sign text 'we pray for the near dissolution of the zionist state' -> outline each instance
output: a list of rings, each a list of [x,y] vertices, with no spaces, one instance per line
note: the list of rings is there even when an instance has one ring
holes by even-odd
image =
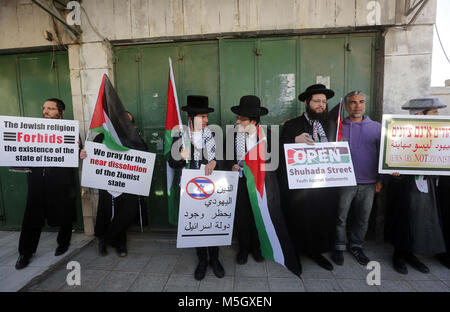
[[[78,121],[55,119],[0,116],[0,166],[23,167],[78,167],[79,159],[79,128]]]

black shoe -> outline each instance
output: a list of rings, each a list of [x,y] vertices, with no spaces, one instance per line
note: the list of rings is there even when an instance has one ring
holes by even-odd
[[[208,264],[209,263],[205,260],[200,260],[200,261],[194,273],[194,275],[195,279],[199,281],[201,280],[205,277]]]
[[[405,258],[406,262],[412,266],[412,267],[420,272],[426,274],[430,272],[429,268],[424,264],[421,262],[419,260],[413,253],[409,253]]]
[[[19,255],[19,257],[15,265],[15,268],[18,270],[20,270],[26,267],[27,267],[30,262],[30,260],[31,256]]]
[[[127,250],[126,246],[118,246],[117,248],[116,246],[116,251],[119,257],[126,257],[127,255]]]
[[[435,258],[444,266],[449,269],[450,269],[450,254],[448,253],[443,253],[435,255]]]
[[[337,265],[342,266],[344,263],[344,255],[343,251],[336,250],[332,253],[331,257],[332,261]]]
[[[406,266],[406,262],[405,262],[404,258],[394,256],[393,259],[393,264],[395,271],[397,271],[399,273],[404,275],[408,274],[408,270]]]
[[[222,265],[219,261],[218,259],[213,259],[215,260],[210,260],[210,265],[212,266],[213,272],[217,278],[223,278],[225,275],[225,271]]]
[[[323,256],[319,254],[317,255],[315,255],[311,256],[312,260],[314,260],[318,265],[326,270],[331,271],[334,269],[334,268],[331,262],[329,261]]]
[[[58,246],[55,251],[55,256],[59,256],[65,253],[69,248],[70,244],[69,245],[63,246]]]
[[[246,264],[248,259],[248,251],[246,250],[240,250],[237,255],[236,259],[236,263],[240,265]]]
[[[253,249],[251,253],[253,257],[256,262],[260,262],[259,263],[264,261],[264,259],[259,248],[255,249]]]
[[[98,242],[98,252],[100,256],[106,256],[108,254],[107,250],[107,246],[104,240],[103,239],[99,239]]]
[[[352,247],[354,248],[350,248],[349,252],[352,254],[359,264],[366,266],[370,261],[370,260],[363,252],[361,248],[357,247]]]

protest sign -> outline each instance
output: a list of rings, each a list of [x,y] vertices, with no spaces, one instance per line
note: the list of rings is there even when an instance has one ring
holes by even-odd
[[[88,157],[83,160],[81,186],[126,193],[144,196],[148,196],[150,191],[151,183],[156,155],[151,153],[134,150],[122,151],[113,151],[102,144],[86,141],[85,148]]]
[[[183,169],[180,186],[180,202],[178,226],[177,248],[203,247],[212,246],[224,246],[231,245],[232,239],[234,216],[239,174],[238,172],[218,171],[214,171],[213,174],[207,177],[204,176],[204,169],[196,170]]]
[[[305,144],[284,144],[289,189],[297,189],[320,188],[348,186],[355,186],[356,182],[350,150],[347,142],[340,142],[336,143],[317,143],[313,146]]]
[[[414,175],[443,175],[450,176],[450,117],[440,116],[435,116],[393,115],[384,115],[383,117],[379,167],[379,173],[389,174],[396,173]]]
[[[78,144],[79,136],[79,128],[78,121],[44,118],[35,118],[4,116],[0,116],[0,166],[23,167],[78,167],[79,159],[79,148]]]

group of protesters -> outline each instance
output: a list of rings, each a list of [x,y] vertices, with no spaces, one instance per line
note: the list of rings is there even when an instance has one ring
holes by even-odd
[[[349,117],[342,120],[342,139],[349,144],[357,186],[293,190],[289,189],[283,151],[280,154],[280,164],[276,170],[269,172],[273,189],[277,190],[276,199],[284,217],[288,233],[300,265],[299,255],[307,256],[325,270],[334,270],[333,264],[342,266],[346,250],[362,265],[367,265],[371,260],[363,250],[375,195],[385,188],[387,201],[386,237],[394,246],[392,265],[400,274],[408,274],[407,264],[420,272],[429,273],[429,268],[417,258],[415,254],[435,256],[445,267],[450,268],[450,177],[401,175],[396,173],[391,175],[382,175],[378,173],[381,133],[381,123],[372,120],[366,114],[367,95],[360,91],[352,91],[344,97],[343,105]],[[266,135],[269,149],[271,132],[263,133],[260,129],[261,117],[271,114],[256,95],[246,95],[241,98],[239,104],[230,109],[236,116],[235,132],[233,136],[233,159],[220,160],[216,156],[216,140],[213,132],[208,126],[208,116],[214,112],[206,96],[192,95],[187,97],[187,105],[181,108],[188,116],[187,136],[189,144],[178,144],[179,148],[173,148],[168,162],[172,168],[202,170],[207,177],[217,170],[228,170],[238,172],[239,178],[235,214],[235,232],[239,248],[236,258],[237,265],[246,265],[250,253],[256,262],[264,261],[247,184],[248,177],[242,160]],[[62,255],[68,250],[75,216],[76,172],[75,168],[32,168],[29,176],[27,204],[19,244],[19,258],[16,264],[18,270],[27,266],[36,250],[45,220],[52,226],[60,226],[55,256]],[[301,143],[310,145],[336,141],[337,121],[328,109],[328,102],[336,93],[320,83],[309,87],[297,97],[305,105],[305,112],[299,117],[288,120],[283,124],[278,149],[284,151],[283,145]],[[95,234],[98,239],[98,251],[101,256],[107,255],[107,246],[114,246],[121,257],[127,256],[126,232],[142,207],[141,197],[129,194],[101,191],[99,200]],[[217,278],[225,277],[225,271],[219,259],[219,246],[196,248],[199,261],[194,273],[195,280],[204,279],[209,264]],[[439,109],[447,106],[437,99],[418,99],[410,101],[402,107],[413,115],[437,115]],[[65,107],[60,99],[48,99],[43,105],[43,117],[62,119]],[[86,151],[81,148],[80,159],[87,158]],[[104,138],[99,134],[94,141],[101,143]],[[181,133],[172,143],[185,139]],[[331,261],[324,256],[330,252]],[[134,116],[124,111],[131,120]]]

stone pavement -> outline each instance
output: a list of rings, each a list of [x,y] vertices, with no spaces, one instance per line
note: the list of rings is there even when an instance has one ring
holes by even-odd
[[[65,254],[58,257],[53,256],[57,245],[56,240],[57,232],[44,232],[42,233],[36,254],[32,257],[32,261],[28,267],[22,270],[16,270],[15,266],[18,256],[18,244],[20,232],[14,232],[0,231],[0,292],[15,292],[20,290],[35,279],[38,279],[62,263],[65,263],[85,246],[94,238],[83,234],[73,233],[70,248]]]
[[[114,248],[108,248],[108,257],[99,257],[95,240],[69,260],[79,261],[81,268],[81,286],[67,286],[66,277],[69,272],[66,268],[68,258],[43,279],[30,283],[24,290],[34,292],[64,292],[79,291],[108,292],[113,291],[126,292],[256,292],[402,292],[450,292],[450,270],[442,266],[432,257],[420,257],[430,268],[431,274],[422,274],[409,267],[409,275],[401,275],[395,272],[391,264],[392,247],[388,244],[371,242],[367,243],[366,248],[367,255],[381,264],[381,286],[367,286],[366,277],[369,271],[357,263],[350,254],[345,253],[345,263],[343,267],[336,266],[333,272],[325,271],[306,258],[301,258],[303,269],[302,279],[298,278],[280,265],[270,261],[256,263],[250,255],[247,264],[242,266],[234,263],[238,246],[220,247],[220,257],[227,275],[222,279],[215,278],[209,266],[206,278],[201,281],[196,281],[193,276],[197,261],[195,249],[176,249],[176,236],[166,235],[131,233],[128,239],[128,256],[124,258],[117,257]]]

